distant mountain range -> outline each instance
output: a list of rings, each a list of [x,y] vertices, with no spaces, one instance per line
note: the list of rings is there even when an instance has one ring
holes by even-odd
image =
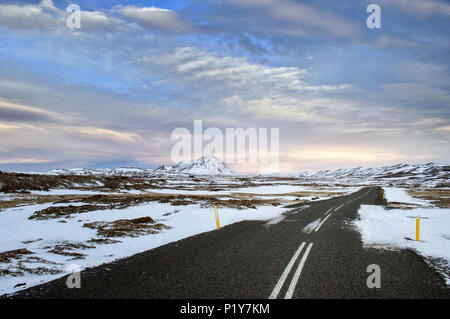
[[[405,185],[409,185],[450,186],[450,166],[432,163],[414,165],[400,164],[375,168],[361,168],[363,167],[333,170],[326,170],[315,172],[303,172],[291,174],[282,174],[282,176],[296,177],[302,180],[317,182],[362,183]],[[178,174],[201,175],[239,175],[226,165],[226,164],[212,156],[205,156],[196,160],[187,162],[181,162],[173,166],[169,166],[163,165],[154,170],[129,167],[109,169],[87,169],[81,168],[63,169],[59,169],[48,172],[47,174],[57,175],[104,176],[117,176],[140,177],[153,176],[156,174]],[[278,174],[271,174],[271,176],[278,176]]]
[[[196,160],[187,162],[181,162],[172,167],[168,167],[164,165],[159,167],[155,171],[179,174],[186,174],[219,175],[234,175],[235,173],[232,169],[227,166],[222,162],[216,158],[211,156],[205,156]]]
[[[306,180],[321,181],[338,181],[344,183],[350,183],[361,182],[378,184],[409,185],[447,186],[450,186],[450,166],[432,163],[411,165],[405,164],[399,164],[377,168],[361,168],[363,167],[345,169],[331,170],[327,170],[315,172],[301,172],[295,176]]]
[[[68,175],[89,176],[95,175],[104,176],[119,176],[140,177],[144,177],[150,174],[153,174],[153,170],[137,168],[129,167],[121,167],[119,168],[112,168],[114,169],[109,168],[93,169],[80,168],[60,169],[56,169],[49,172],[46,174],[57,175]]]
[[[129,167],[116,168],[112,169],[107,168],[103,169],[86,169],[82,168],[58,169],[50,171],[49,174],[66,175],[78,175],[87,176],[91,175],[114,176],[119,176],[142,177],[158,174],[171,174],[216,175],[234,175],[236,173],[224,163],[216,158],[211,156],[205,156],[196,160],[187,162],[181,162],[173,166],[162,165],[154,170]]]

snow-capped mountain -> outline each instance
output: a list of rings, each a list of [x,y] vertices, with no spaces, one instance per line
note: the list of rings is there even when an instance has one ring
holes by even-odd
[[[235,174],[233,170],[227,166],[223,162],[212,156],[204,156],[196,160],[188,162],[181,162],[170,168],[168,172],[172,173],[185,174],[193,174],[216,175],[233,175]]]
[[[214,157],[210,156],[205,156],[196,160],[187,162],[181,162],[173,166],[169,166],[163,165],[154,170],[129,167],[124,167],[111,169],[107,168],[99,169],[72,168],[70,169],[58,169],[48,172],[48,174],[55,175],[68,175],[91,176],[119,176],[140,177],[153,176],[156,174],[190,174],[197,175],[195,174],[210,175],[234,175],[235,173],[227,166],[225,164]]]
[[[147,169],[138,168],[130,167],[122,167],[118,168],[109,169],[111,168],[93,169],[78,168],[62,169],[56,169],[49,172],[49,174],[56,175],[69,175],[90,176],[94,175],[103,176],[121,176],[140,177],[144,177],[150,175],[154,171]]]
[[[450,185],[450,166],[432,163],[411,165],[405,164],[399,164],[377,168],[363,168],[361,167],[335,170],[326,170],[313,173],[309,172],[300,173],[295,176],[304,179],[323,181],[333,181],[353,183],[357,182],[364,183],[371,183],[412,185],[417,184],[432,186],[441,185]]]
[[[328,183],[332,182],[336,183],[355,184],[403,185],[408,186],[419,185],[431,187],[438,186],[450,186],[450,166],[432,163],[414,165],[400,164],[375,168],[362,168],[362,167],[333,170],[326,170],[315,172],[303,172],[295,174],[269,174],[274,177],[283,176],[297,177],[302,180],[306,180],[316,183]],[[173,166],[169,166],[163,165],[154,170],[129,167],[97,169],[74,168],[68,169],[59,169],[46,173],[52,175],[106,176],[150,177],[157,175],[174,174],[211,175],[235,175],[236,173],[222,162],[214,157],[210,156],[205,156],[196,160],[187,162],[181,162]]]
[[[153,171],[158,172],[160,172],[165,173],[163,172],[168,172],[173,168],[170,166],[162,165],[160,166]]]

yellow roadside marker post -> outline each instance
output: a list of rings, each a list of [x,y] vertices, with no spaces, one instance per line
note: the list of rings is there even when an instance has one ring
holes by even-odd
[[[420,241],[420,216],[417,216],[416,221],[416,241]]]
[[[218,210],[217,206],[214,206],[214,210],[216,222],[217,229],[221,228],[220,227],[219,220]]]

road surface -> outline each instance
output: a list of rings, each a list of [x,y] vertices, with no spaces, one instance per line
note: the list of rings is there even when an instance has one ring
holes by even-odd
[[[19,292],[13,297],[24,298],[264,298],[449,298],[449,292],[443,279],[427,265],[423,258],[409,250],[392,251],[363,248],[360,235],[349,223],[357,217],[357,210],[361,204],[382,204],[379,187],[370,187],[346,196],[315,202],[308,207],[297,207],[281,221],[271,225],[261,221],[247,221],[236,223],[215,231],[201,234],[172,243],[108,264],[85,270],[81,273],[81,289],[70,289],[66,288],[66,277]],[[369,275],[366,268],[372,264],[379,265],[381,272],[381,288],[368,288],[366,282]],[[308,224],[310,232],[302,231]]]

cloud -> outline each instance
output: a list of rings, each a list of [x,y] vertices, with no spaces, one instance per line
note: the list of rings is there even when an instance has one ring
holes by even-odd
[[[20,95],[24,93],[28,95],[41,96],[49,93],[46,88],[38,85],[27,83],[23,81],[18,81],[11,79],[4,78],[0,78],[0,92],[4,95],[6,94],[15,96]]]
[[[20,6],[11,4],[7,5],[0,5],[0,24],[13,29],[32,30],[37,30],[46,31],[57,28],[62,23],[62,19],[58,15],[58,11],[55,11],[56,8],[54,7],[52,2],[48,0],[44,1],[37,5],[26,5]]]
[[[383,6],[395,6],[399,8],[404,12],[408,14],[413,14],[417,16],[423,17],[438,16],[450,16],[450,4],[443,2],[435,0],[403,0],[387,1],[382,1]]]
[[[20,105],[3,100],[0,99],[0,117],[3,121],[20,122],[56,122],[60,121],[60,117],[55,113],[40,109],[24,105]]]
[[[231,118],[235,117],[242,118],[246,121],[251,117],[253,123],[257,121],[270,121],[271,125],[285,126],[291,124],[298,124],[337,123],[343,115],[355,110],[353,103],[342,99],[330,98],[322,96],[313,97],[309,96],[299,97],[295,95],[283,95],[285,94],[273,95],[268,95],[259,97],[246,97],[242,95],[236,95],[220,100],[221,116]]]
[[[269,16],[280,21],[291,24],[291,26],[301,26],[309,28],[322,30],[336,36],[350,36],[355,35],[355,27],[349,22],[343,18],[337,16],[315,8],[309,5],[303,4],[290,0],[280,0],[275,2],[270,0],[229,0],[229,2],[238,7],[249,8],[253,10],[262,10]]]
[[[407,60],[397,66],[396,70],[396,74],[399,82],[405,83],[407,82],[411,82],[419,84],[426,85],[430,87],[438,87],[445,88],[450,82],[450,75],[447,69],[442,64],[434,63],[429,62],[431,61],[424,62],[413,60]],[[442,92],[439,94],[442,95]]]
[[[396,153],[384,152],[380,152],[380,150],[371,150],[370,147],[341,147],[343,146],[336,147],[320,145],[321,146],[313,146],[308,148],[304,148],[299,152],[295,152],[291,154],[285,154],[289,157],[301,160],[326,160],[332,159],[340,161],[372,162],[395,161],[401,159],[403,155]]]
[[[63,31],[72,32],[66,25],[66,18],[71,14],[56,7],[51,0],[42,0],[39,4],[33,5],[18,5],[12,4],[4,5],[0,5],[0,24],[11,29],[15,29],[32,31],[51,32],[57,33]],[[129,26],[120,19],[110,16],[108,12],[94,11],[87,11],[81,10],[81,29],[76,29],[74,33],[85,32],[90,32],[111,31],[117,29],[128,30]]]
[[[271,67],[247,62],[245,58],[223,57],[218,56],[214,53],[199,50],[193,47],[183,47],[175,49],[173,53],[168,54],[156,58],[156,62],[169,68],[172,72],[186,80],[199,81],[208,81],[221,82],[228,86],[237,87],[257,85],[264,83],[268,85],[279,85],[287,84],[292,87],[301,86],[301,78],[306,74],[306,70],[301,69],[294,67]]]
[[[264,47],[259,45],[254,41],[247,35],[243,35],[239,37],[239,44],[243,47],[249,52],[256,55],[267,54],[268,52]]]
[[[417,32],[420,27],[409,29],[407,37],[401,38],[402,19],[394,23],[396,34],[386,29],[382,34],[372,30],[372,45],[358,33],[358,25],[365,27],[365,7],[358,13],[348,6],[326,0],[327,8],[321,11],[318,5],[291,1],[237,0],[196,7],[190,6],[178,11],[149,7],[123,6],[107,9],[96,7],[90,11],[82,11],[82,31],[37,35],[22,30],[51,31],[56,26],[67,30],[64,17],[68,14],[47,1],[34,5],[16,5],[0,14],[0,24],[19,31],[4,32],[6,46],[0,47],[0,123],[2,159],[32,159],[70,163],[92,163],[124,158],[154,163],[168,162],[171,148],[170,131],[177,127],[192,128],[193,119],[203,119],[205,127],[279,127],[283,152],[304,155],[285,162],[295,168],[313,163],[322,166],[408,160],[423,153],[436,154],[442,158],[450,154],[442,146],[448,143],[449,112],[447,44],[441,43],[440,63],[419,63],[411,57],[427,50],[442,39],[442,29],[430,40]],[[20,17],[30,10],[30,21],[36,28],[21,24]],[[423,32],[439,29],[430,24]],[[433,146],[428,141],[441,141]]]
[[[17,123],[0,122],[0,130],[2,138],[0,142],[1,155],[0,164],[32,164],[53,163],[64,161],[77,162],[96,161],[127,158],[132,159],[145,154],[149,157],[152,152],[151,142],[141,138],[135,133],[98,126],[83,126],[49,123],[37,123],[32,125]],[[29,159],[38,159],[33,162]]]
[[[450,132],[450,125],[448,125],[441,127],[437,128],[437,130],[441,131]]]
[[[137,134],[125,132],[121,132],[114,130],[102,128],[94,127],[68,127],[63,129],[71,133],[80,133],[84,135],[91,136],[95,138],[104,138],[119,141],[127,141],[129,142],[134,141],[138,138]]]
[[[182,20],[175,11],[153,7],[139,7],[130,5],[128,6],[118,6],[113,9],[120,13],[124,17],[138,24],[145,29],[153,30],[157,30],[177,33],[182,31],[182,33],[191,31],[192,29],[189,25]]]
[[[81,25],[81,29],[77,30],[83,32],[93,32],[112,31],[117,29],[121,31],[124,31],[132,29],[125,22],[117,18],[110,16],[103,12],[99,11],[81,11],[81,19],[80,17]]]
[[[424,84],[410,83],[390,83],[381,85],[380,87],[383,99],[393,104],[414,107],[412,106],[439,108],[443,108],[448,111],[448,106],[450,103],[450,95],[447,90],[441,89]]]
[[[137,59],[136,64],[142,68],[151,71],[159,70],[164,77],[171,80],[171,88],[192,88],[186,93],[189,97],[192,113],[198,112],[204,118],[215,119],[216,123],[231,123],[235,124],[241,120],[246,121],[250,118],[254,121],[277,120],[285,120],[291,122],[319,121],[323,122],[330,121],[330,117],[347,111],[352,104],[345,99],[335,97],[355,90],[354,86],[349,84],[317,85],[310,84],[305,80],[309,73],[304,69],[293,67],[279,67],[249,62],[247,59],[228,56],[220,56],[216,53],[202,50],[192,47],[182,47],[165,54],[147,54]],[[215,115],[220,108],[220,119]],[[186,106],[187,98],[182,102]],[[193,118],[189,115],[187,120]]]
[[[415,48],[420,47],[420,44],[416,42],[403,37],[402,38],[398,37],[394,37],[387,35],[380,35],[374,41],[366,44],[379,48],[393,48],[398,47]]]
[[[1,160],[0,158],[0,164],[4,165],[5,164],[34,164],[51,163],[55,161],[42,159],[30,158],[12,158],[14,159],[9,159]]]
[[[15,130],[28,129],[42,130],[43,129],[35,125],[27,123],[13,122],[0,122],[0,130],[4,131],[1,133],[3,133]]]
[[[260,93],[259,94],[282,90],[291,90],[301,92],[310,92],[339,91],[351,88],[352,86],[348,84],[328,85],[310,85],[303,80],[307,74],[307,70],[296,67],[277,67],[254,63],[249,62],[247,59],[228,56],[219,56],[217,53],[200,50],[194,47],[178,47],[170,53],[162,54],[144,55],[137,59],[136,63],[152,67],[162,67],[166,75],[178,80],[199,83],[208,83],[212,86],[219,84],[227,87],[249,92],[253,89]]]

